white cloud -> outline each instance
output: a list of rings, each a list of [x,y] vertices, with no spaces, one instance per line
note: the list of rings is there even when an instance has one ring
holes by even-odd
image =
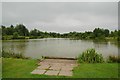
[[[30,29],[36,28],[45,31],[52,31],[61,32],[77,31],[81,31],[92,30],[96,27],[107,28],[111,30],[117,29],[118,19],[118,4],[116,3],[97,3],[99,2],[87,3],[83,2],[79,3],[55,3],[49,2],[51,3],[26,3],[22,2],[24,3],[3,3],[3,25],[7,25],[19,23],[23,23]]]

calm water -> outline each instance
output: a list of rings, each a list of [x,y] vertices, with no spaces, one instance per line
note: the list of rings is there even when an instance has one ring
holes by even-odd
[[[14,51],[16,53],[21,53],[28,57],[35,58],[40,58],[42,56],[46,56],[63,57],[77,57],[78,55],[79,54],[85,50],[89,48],[95,48],[97,52],[101,53],[105,57],[109,55],[118,55],[118,50],[120,50],[120,46],[119,48],[118,45],[114,42],[106,41],[108,42],[104,41],[100,42],[96,41],[84,40],[73,40],[57,38],[48,38],[46,39],[38,39],[22,40],[11,40],[3,41],[2,46],[5,51]]]

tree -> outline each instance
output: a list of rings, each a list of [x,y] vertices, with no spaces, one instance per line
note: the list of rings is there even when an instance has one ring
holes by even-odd
[[[13,35],[14,38],[19,37],[19,38],[23,38],[23,40],[26,36],[30,36],[32,38],[46,38],[51,37],[58,38],[62,37],[60,38],[65,38],[80,39],[105,39],[105,37],[114,37],[116,39],[119,37],[120,40],[120,30],[111,31],[111,34],[110,31],[107,29],[95,28],[92,32],[90,31],[85,31],[84,33],[78,32],[73,31],[73,32],[66,33],[62,34],[54,32],[48,32],[50,33],[46,32],[43,32],[36,29],[32,30],[29,32],[29,31],[23,24],[19,24],[14,27],[13,25],[12,25],[8,27],[1,25],[2,32],[3,38],[1,39],[4,39],[4,37],[10,37],[8,36],[7,35]],[[13,36],[9,36],[11,37]]]
[[[98,38],[102,38],[100,37],[104,38],[105,37],[105,33],[107,37],[109,33],[109,32],[106,28],[106,32],[104,29],[96,28],[95,28],[93,32],[94,36]]]
[[[13,35],[12,29],[9,27],[7,27],[6,30],[6,34],[9,35]]]
[[[12,25],[10,26],[11,34],[12,36],[15,31],[14,26]]]
[[[18,24],[20,25],[16,25],[15,29],[16,33],[17,31],[19,35],[22,36],[28,36],[29,35],[29,31],[28,30],[23,24]]]
[[[108,37],[109,35],[109,30],[107,29],[104,30],[105,37]]]
[[[38,36],[38,32],[40,32],[36,29],[32,30],[30,32],[31,37],[32,36]]]
[[[14,32],[13,35],[13,39],[17,39],[19,35],[18,36],[18,32]]]
[[[8,35],[6,33],[6,27],[2,25],[1,27],[2,29],[2,36]]]
[[[93,31],[93,32],[96,38],[97,37],[100,36],[98,34],[100,33],[100,29],[99,28],[95,28]]]

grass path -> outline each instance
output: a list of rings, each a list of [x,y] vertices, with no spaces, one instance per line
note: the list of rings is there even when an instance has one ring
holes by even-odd
[[[36,60],[29,60],[17,59],[7,58],[3,58],[3,78],[66,78],[63,76],[54,76],[40,75],[30,74],[30,72],[34,70],[38,65],[37,66],[38,61]],[[72,78],[117,78],[118,76],[118,64],[116,63],[105,63],[93,64],[89,64],[85,63],[87,64],[80,64],[79,66],[75,67],[73,71],[73,75]]]

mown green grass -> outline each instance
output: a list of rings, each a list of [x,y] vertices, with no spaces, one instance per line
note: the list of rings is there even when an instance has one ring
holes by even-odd
[[[2,58],[0,58],[0,80],[2,77]]]
[[[29,60],[25,59],[19,59],[7,58],[3,58],[3,62],[2,75],[3,78],[52,78],[56,77],[56,78],[59,76],[54,76],[40,75],[32,74],[29,72],[31,72],[36,68],[38,67],[37,62],[38,64],[38,61],[33,59]]]
[[[3,58],[3,78],[66,78],[68,77],[60,76],[55,76],[39,75],[31,74],[30,72],[34,70],[37,66],[38,61],[33,59],[29,60],[23,59],[19,59],[7,58]],[[83,63],[78,66],[74,68],[73,72],[73,76],[70,78],[117,78],[118,76],[118,64],[116,63],[99,63],[93,64]]]
[[[74,72],[73,77],[84,78],[118,78],[118,64],[116,63],[99,63],[91,64],[93,63],[89,64],[91,63],[87,64],[86,62],[86,64],[84,63],[82,64],[81,64],[77,67],[75,67],[73,72],[73,74]]]

